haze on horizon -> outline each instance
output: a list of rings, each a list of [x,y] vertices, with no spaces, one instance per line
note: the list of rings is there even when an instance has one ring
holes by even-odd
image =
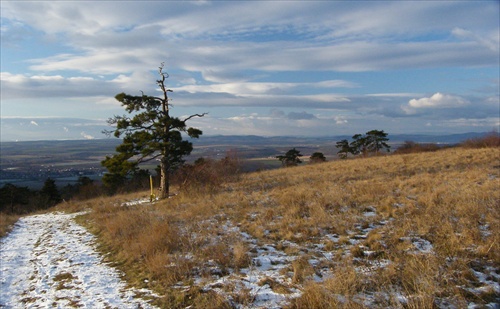
[[[239,1],[106,1],[98,2],[78,1],[1,1],[1,140],[49,139],[66,134],[70,138],[103,138],[95,133],[106,125],[105,119],[125,112],[113,97],[122,91],[133,95],[158,93],[155,84],[158,65],[163,62],[170,77],[167,81],[172,93],[173,115],[180,116],[207,111],[209,115],[189,122],[209,135],[313,136],[351,135],[377,129],[394,134],[441,134],[498,131],[500,124],[500,37],[500,3],[496,1]]]

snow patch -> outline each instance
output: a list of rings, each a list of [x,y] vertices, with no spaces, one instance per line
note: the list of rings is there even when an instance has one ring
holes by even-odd
[[[73,307],[100,308],[110,307],[115,308],[155,308],[146,301],[137,297],[139,295],[146,295],[151,298],[156,296],[150,291],[128,288],[117,270],[105,264],[95,249],[95,237],[73,221],[75,217],[84,213],[69,214],[57,213],[49,213],[21,218],[15,225],[11,233],[4,238],[0,240],[0,258],[1,262],[0,287],[0,307],[11,308],[23,308],[27,307],[40,308],[54,307],[59,308]]]

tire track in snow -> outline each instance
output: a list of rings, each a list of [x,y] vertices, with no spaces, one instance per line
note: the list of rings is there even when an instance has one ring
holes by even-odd
[[[121,279],[118,271],[104,264],[102,259],[95,249],[95,238],[82,227],[73,222],[73,218],[79,214],[49,213],[21,218],[8,236],[0,240],[0,307],[10,308],[41,307],[114,308],[154,308],[145,301],[135,296],[141,294],[154,296],[150,291],[142,290],[128,289]]]

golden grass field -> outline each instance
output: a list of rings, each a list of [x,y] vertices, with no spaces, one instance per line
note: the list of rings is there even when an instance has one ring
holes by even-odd
[[[126,203],[132,200],[149,197],[149,192],[129,194],[61,204],[56,209],[67,211],[91,210],[77,220],[98,237],[101,251],[108,254],[107,259],[124,272],[126,280],[132,285],[150,288],[160,295],[155,304],[167,308],[252,308],[258,307],[257,290],[243,284],[252,270],[256,272],[264,266],[262,256],[280,256],[266,266],[277,270],[276,275],[264,275],[256,283],[281,297],[280,308],[416,308],[482,308],[500,301],[500,148],[469,149],[458,147],[433,152],[351,159],[243,174],[210,191],[191,187],[166,200],[149,203]]]

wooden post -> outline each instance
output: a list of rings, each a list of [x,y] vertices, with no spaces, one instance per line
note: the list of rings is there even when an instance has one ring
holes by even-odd
[[[151,189],[150,198],[150,202],[151,202],[156,199],[153,189],[153,178],[151,174],[150,176],[150,191]]]

